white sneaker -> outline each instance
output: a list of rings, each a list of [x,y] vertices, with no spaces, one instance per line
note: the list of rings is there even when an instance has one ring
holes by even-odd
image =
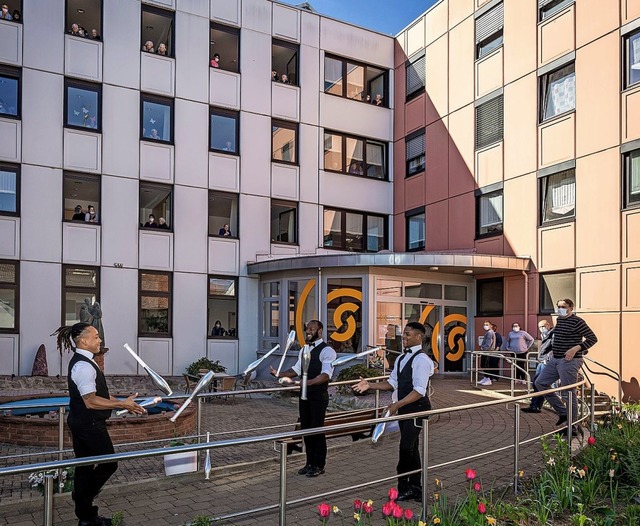
[[[478,382],[478,385],[487,386],[492,384],[492,380],[487,377],[484,378]]]
[[[485,386],[491,386],[492,384],[492,380],[490,378],[486,378],[486,382],[482,384]]]

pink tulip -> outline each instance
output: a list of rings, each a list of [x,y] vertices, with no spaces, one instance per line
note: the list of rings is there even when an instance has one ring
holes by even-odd
[[[482,502],[481,501],[478,505],[478,512],[481,514],[485,514],[487,510],[485,504]]]
[[[403,510],[400,506],[396,506],[393,510],[393,517],[397,519],[398,519],[402,518],[403,514]]]
[[[322,504],[318,505],[318,510],[321,517],[325,518],[329,517],[331,509],[329,505],[325,503],[320,503]]]
[[[475,482],[473,487],[476,492],[479,492],[481,489],[481,484],[477,482]]]
[[[596,441],[595,437],[591,436],[590,436],[587,441],[589,446],[591,446],[595,445]]]
[[[382,512],[383,516],[388,517],[393,514],[392,513],[393,509],[392,502],[388,502],[382,506]]]
[[[413,517],[413,513],[410,509],[406,509],[404,512],[404,518],[407,520],[411,520]]]
[[[392,488],[389,489],[388,494],[390,501],[396,501],[399,495],[399,493],[397,489],[392,487]]]
[[[472,480],[475,479],[476,475],[476,471],[470,468],[468,468],[465,472],[466,477],[468,480]]]
[[[354,502],[353,507],[354,505],[354,510],[359,511],[362,507],[362,503],[359,499],[355,499]]]
[[[364,503],[363,504],[363,508],[362,506],[363,511],[367,514],[371,514],[373,511],[373,505],[372,505],[367,502],[366,502]]]

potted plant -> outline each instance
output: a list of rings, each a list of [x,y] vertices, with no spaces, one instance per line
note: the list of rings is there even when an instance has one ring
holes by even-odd
[[[200,371],[206,370],[206,371],[210,370],[216,373],[222,373],[226,372],[226,367],[221,364],[219,360],[213,361],[206,357],[202,357],[190,364],[187,368],[186,372],[190,375],[197,376]]]
[[[197,471],[197,451],[192,451],[188,452],[183,452],[168,454],[164,455],[165,474],[168,476],[179,474],[188,473]],[[187,443],[178,439],[172,439],[168,445],[168,447],[175,447],[185,445]]]

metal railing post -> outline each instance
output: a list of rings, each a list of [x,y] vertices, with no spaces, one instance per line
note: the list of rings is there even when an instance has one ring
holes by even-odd
[[[429,434],[428,419],[424,418],[422,421],[423,432],[422,457],[422,521],[426,522],[428,503],[428,491],[427,487],[428,479],[428,455],[429,449],[428,445],[429,439]]]
[[[514,410],[514,492],[517,496],[518,492],[519,472],[519,458],[520,454],[519,449],[520,423],[520,407],[516,402]]]
[[[375,390],[375,411],[376,419],[379,415],[378,414],[378,410],[380,406],[380,390]]]
[[[196,427],[197,439],[197,444],[201,443],[202,425],[202,397],[198,396],[197,398],[196,411],[196,421],[197,429]],[[201,453],[197,452],[198,462],[200,461]]]
[[[514,357],[510,359],[510,394],[512,398],[514,395],[515,387],[514,389],[515,375],[515,357]]]
[[[591,386],[590,407],[590,429],[591,433],[595,433],[595,386],[592,382]]]
[[[569,452],[569,456],[571,456],[571,446],[573,426],[573,417],[574,419],[573,410],[573,394],[570,388],[567,392],[567,437]]]
[[[54,475],[51,473],[46,473],[44,479],[44,509],[43,522],[44,526],[53,526],[53,497]]]
[[[279,526],[286,526],[286,509],[287,487],[286,489],[287,481],[287,446],[284,442],[280,442],[280,483],[279,506]]]
[[[58,413],[58,460],[63,460],[64,440],[64,424],[65,406],[60,405]],[[60,484],[62,480],[62,469],[58,469],[58,493],[62,493],[62,488]]]

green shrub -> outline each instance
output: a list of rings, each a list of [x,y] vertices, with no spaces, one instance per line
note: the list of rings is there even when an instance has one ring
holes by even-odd
[[[187,373],[194,376],[198,374],[200,370],[210,370],[216,373],[222,373],[226,372],[226,367],[220,364],[219,360],[213,361],[206,357],[202,357],[190,364],[187,368]]]
[[[358,364],[344,369],[337,375],[337,381],[358,380],[360,377],[365,378],[380,376],[380,372],[377,370],[369,368],[362,364]],[[342,394],[357,394],[352,389],[350,385],[338,386],[338,391]]]

